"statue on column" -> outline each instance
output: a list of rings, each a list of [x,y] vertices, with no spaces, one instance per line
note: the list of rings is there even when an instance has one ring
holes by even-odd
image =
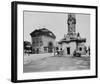
[[[75,25],[76,27],[76,19],[75,14],[71,13],[69,13],[68,16],[67,25],[68,23],[68,34],[72,36],[75,35],[76,31]]]

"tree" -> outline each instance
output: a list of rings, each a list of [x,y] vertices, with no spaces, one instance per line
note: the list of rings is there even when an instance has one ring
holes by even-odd
[[[88,48],[89,56],[90,54],[90,45]]]
[[[30,42],[28,41],[24,41],[24,53],[27,53],[28,54],[32,52],[32,46]]]

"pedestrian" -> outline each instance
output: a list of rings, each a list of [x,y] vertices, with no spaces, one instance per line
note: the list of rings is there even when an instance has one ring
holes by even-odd
[[[57,49],[57,54],[59,57],[59,51]]]

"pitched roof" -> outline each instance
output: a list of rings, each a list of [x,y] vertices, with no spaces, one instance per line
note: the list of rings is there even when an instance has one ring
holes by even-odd
[[[51,37],[55,39],[56,37],[51,31],[45,28],[41,28],[43,29],[37,29],[30,33],[31,37],[41,36],[42,35]]]

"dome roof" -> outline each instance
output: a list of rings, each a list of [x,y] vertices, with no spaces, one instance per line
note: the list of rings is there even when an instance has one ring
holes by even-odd
[[[51,37],[55,39],[56,37],[51,31],[45,28],[41,28],[43,29],[37,29],[30,33],[31,37],[42,36],[47,36]]]

